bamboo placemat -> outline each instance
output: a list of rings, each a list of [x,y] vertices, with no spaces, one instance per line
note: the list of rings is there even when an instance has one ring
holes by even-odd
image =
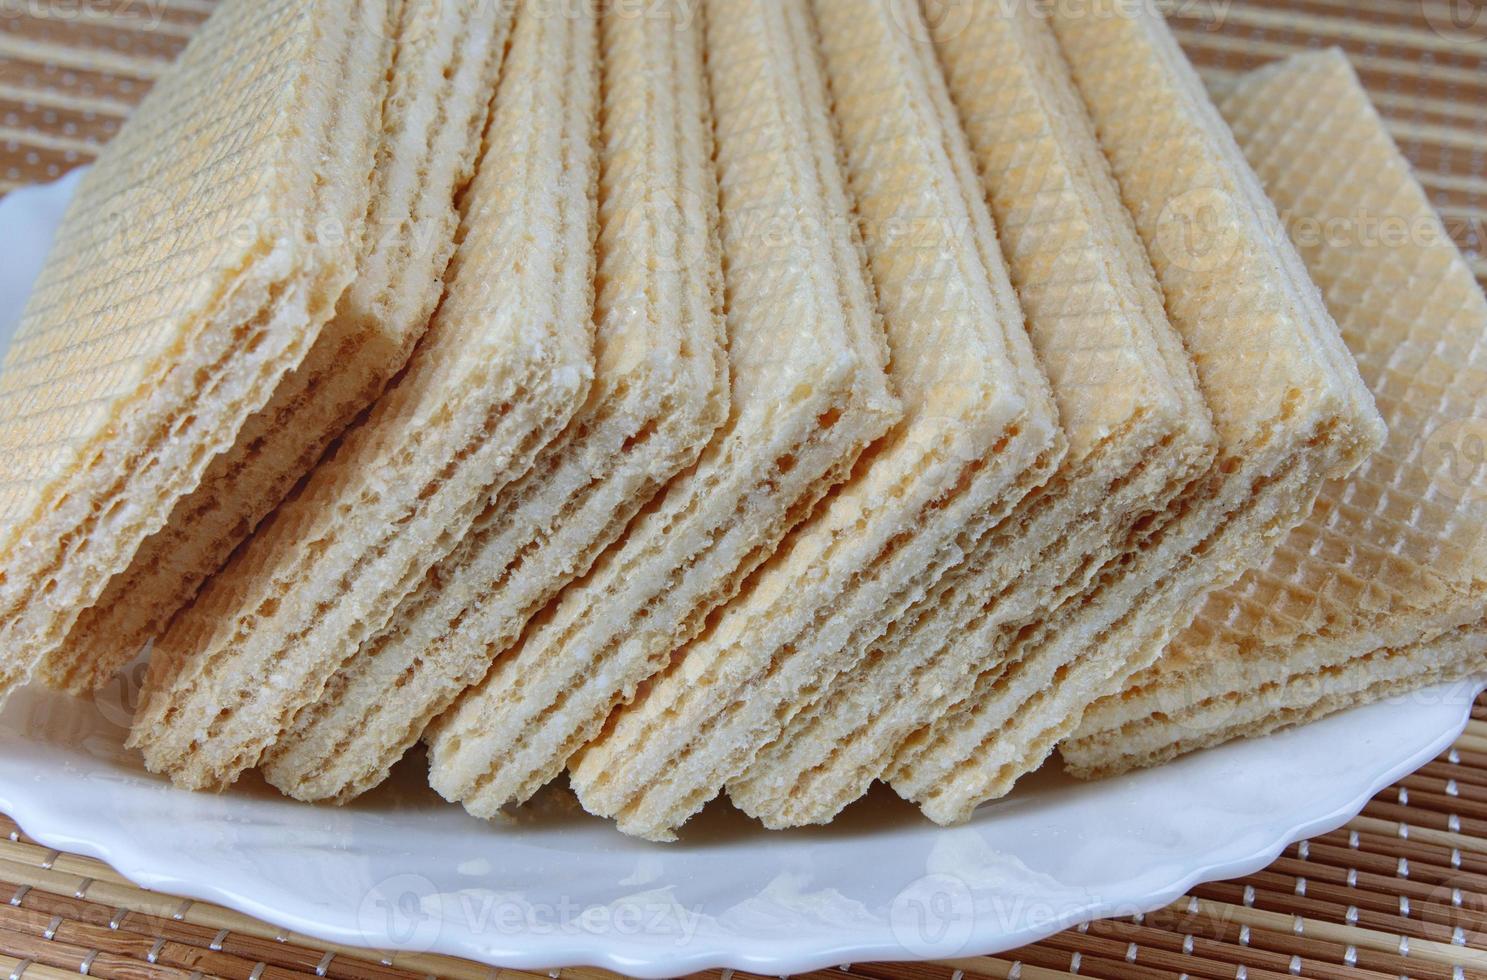
[[[1433,980],[1487,979],[1487,700],[1482,699],[1465,734],[1453,749],[1377,797],[1346,828],[1291,847],[1271,867],[1246,879],[1204,885],[1165,909],[1132,919],[1102,921],[999,956],[932,964],[855,964],[816,975],[891,980],[1055,980],[1075,976],[1135,980],[1166,978],[1367,980],[1403,976]],[[1175,30],[1204,76],[1215,83],[1292,52],[1336,44],[1345,49],[1480,279],[1487,280],[1487,4],[1480,0],[1163,0]],[[316,977],[377,980],[435,975],[459,978],[519,973],[428,955],[389,955],[320,943],[222,908],[138,889],[100,862],[43,848],[0,815],[0,975],[38,980],[83,974],[122,980],[218,976],[258,980]],[[0,0],[0,192],[56,178],[93,157],[212,8],[216,0]],[[564,980],[596,979],[603,971],[563,969]]]

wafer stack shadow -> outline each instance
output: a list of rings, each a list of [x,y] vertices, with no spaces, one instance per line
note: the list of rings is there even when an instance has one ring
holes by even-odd
[[[286,795],[341,804],[373,788],[422,739],[433,789],[482,818],[522,804],[565,771],[580,804],[628,833],[664,841],[720,793],[770,828],[829,822],[880,781],[938,823],[961,822],[1061,749],[1076,776],[1102,776],[1487,668],[1483,474],[1461,464],[1487,430],[1487,302],[1338,52],[1259,69],[1211,101],[1152,5],[1109,0],[1080,5],[971,4],[956,18],[927,18],[916,0],[683,0],[666,6],[225,0],[81,184],[0,376],[8,470],[0,483],[0,696],[31,679],[77,693],[98,687],[153,637],[153,656],[130,743],[179,786],[222,790],[254,767]],[[1363,240],[1364,213],[1403,237]]]

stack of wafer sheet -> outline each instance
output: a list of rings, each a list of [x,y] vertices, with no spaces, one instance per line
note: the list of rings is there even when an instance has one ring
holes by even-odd
[[[1487,300],[1383,126],[1343,54],[1333,51],[1297,57],[1244,77],[1219,103],[1243,149],[1277,203],[1390,428],[1387,444],[1350,477],[1327,483],[1307,521],[1292,531],[1268,559],[1228,588],[1210,595],[1196,621],[1176,639],[1155,665],[1131,678],[1122,693],[1098,702],[1062,753],[1071,771],[1087,776],[1154,764],[1199,747],[1307,720],[1364,700],[1481,671],[1487,663],[1487,475],[1476,470],[1487,425]]]
[[[930,18],[916,0],[685,0],[661,6],[226,0],[80,187],[0,379],[9,470],[0,485],[0,693],[32,679],[83,692],[154,641],[132,740],[150,768],[189,788],[223,789],[252,767],[294,798],[342,803],[373,787],[422,739],[434,789],[483,818],[520,804],[565,771],[581,804],[628,833],[663,841],[719,794],[772,828],[827,822],[880,779],[945,824],[1009,790],[1057,747],[1078,775],[1109,774],[1487,667],[1487,506],[1472,452],[1487,432],[1487,303],[1339,54],[1316,54],[1246,76],[1214,104],[1150,4],[1100,0],[1078,7],[976,3]]]

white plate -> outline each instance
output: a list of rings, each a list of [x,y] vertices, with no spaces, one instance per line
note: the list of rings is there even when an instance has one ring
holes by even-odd
[[[1168,903],[1198,882],[1246,874],[1267,864],[1286,844],[1345,823],[1377,791],[1442,751],[1462,730],[1481,682],[1438,688],[1335,716],[1305,728],[1190,756],[1168,767],[1095,784],[1077,784],[1049,766],[958,829],[937,829],[889,794],[877,791],[828,828],[768,834],[717,802],[685,828],[682,842],[665,847],[631,840],[577,810],[566,790],[552,788],[508,824],[482,824],[441,801],[422,784],[421,758],[405,760],[390,783],[345,809],[313,808],[282,799],[254,778],[221,797],[186,793],[149,774],[122,745],[139,666],[89,703],[29,688],[18,693],[0,717],[0,807],[46,845],[102,858],[140,885],[221,904],[327,941],[404,950],[435,951],[520,969],[592,964],[653,978],[718,966],[782,975],[850,961],[964,956],[1010,949],[1095,917],[1136,914]],[[6,338],[72,184],[71,180],[0,199],[0,329]]]

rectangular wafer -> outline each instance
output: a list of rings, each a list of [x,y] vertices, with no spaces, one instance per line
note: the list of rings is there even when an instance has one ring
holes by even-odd
[[[673,481],[583,578],[566,588],[477,687],[466,693],[430,732],[431,783],[437,791],[482,817],[525,799],[560,772],[573,752],[598,733],[607,716],[703,626],[709,613],[736,593],[743,579],[771,554],[786,531],[806,516],[827,489],[847,476],[861,451],[897,420],[900,408],[886,385],[886,347],[843,185],[824,84],[799,9],[770,0],[712,0],[701,11],[716,151],[731,393],[731,413],[695,465]]]
[[[353,276],[368,210],[370,182],[391,54],[389,1],[345,5],[322,0],[229,0],[218,7],[79,184],[0,374],[0,448],[8,462],[0,484],[0,699],[27,679],[156,531],[312,348]]]
[[[900,742],[966,696],[971,682],[1019,629],[1086,586],[1136,524],[1157,514],[1213,459],[1213,430],[1191,364],[1163,309],[1160,290],[1048,24],[1028,8],[984,5],[946,27],[936,43],[951,94],[969,137],[1036,353],[1049,376],[1070,448],[1054,477],[976,543],[963,564],[950,571],[873,645],[858,666],[815,695],[728,789],[734,803],[772,828],[828,822],[884,772]]]
[[[440,308],[402,375],[157,641],[131,737],[149,767],[188,787],[222,787],[257,761],[303,706],[317,700],[329,679],[457,543],[493,494],[526,472],[543,446],[561,432],[586,395],[592,372],[595,79],[595,23],[591,11],[553,17],[544,3],[529,3],[518,10],[488,138],[476,176],[461,202],[461,236]]]
[[[716,201],[700,24],[677,7],[643,16],[612,6],[600,15],[601,121],[595,356],[595,378],[586,402],[561,436],[546,447],[527,476],[499,492],[463,540],[401,604],[386,626],[342,666],[323,694],[267,752],[261,768],[272,784],[298,798],[346,800],[379,782],[426,726],[515,642],[526,623],[567,583],[584,572],[664,484],[694,461],[727,415],[727,367],[723,348]]]
[[[1344,666],[1292,673],[1273,681],[1246,678],[1212,686],[1210,696],[1170,695],[1171,716],[1134,715],[1127,723],[1106,729],[1095,726],[1114,722],[1113,715],[1103,712],[1059,747],[1067,771],[1082,779],[1099,778],[1166,762],[1187,753],[1241,738],[1257,737],[1367,703],[1407,695],[1433,685],[1460,682],[1444,694],[1469,703],[1487,672],[1487,624],[1477,621],[1401,647],[1379,647],[1349,658]]]
[[[370,210],[354,280],[302,363],[278,385],[271,400],[245,423],[232,448],[213,459],[195,490],[176,503],[165,525],[142,542],[127,569],[111,578],[96,603],[77,618],[64,643],[43,661],[39,677],[53,685],[79,692],[100,686],[166,625],[320,456],[404,364],[427,324],[442,290],[458,220],[454,202],[474,170],[509,26],[510,7],[477,0],[451,0],[431,8],[398,2],[389,26],[396,45],[381,130]]]
[[[805,699],[844,670],[980,536],[1051,475],[1065,449],[1047,382],[1035,361],[969,151],[928,40],[916,34],[918,9],[889,0],[819,0],[798,12],[801,34],[819,45],[892,356],[891,376],[905,405],[905,418],[867,454],[851,480],[833,492],[697,641],[682,649],[634,702],[619,711],[570,766],[570,781],[586,810],[615,819],[623,832],[663,840],[745,769]]]
[[[1323,481],[1348,474],[1382,443],[1384,427],[1356,368],[1293,246],[1273,233],[1279,218],[1153,4],[1100,0],[1076,12],[1054,4],[1049,18],[1164,292],[1167,311],[1197,366],[1200,389],[1210,406],[1219,440],[1218,460],[1156,522],[1136,528],[1118,559],[1100,572],[1086,592],[1072,597],[1013,641],[958,708],[912,735],[901,747],[888,774],[894,788],[939,823],[964,820],[978,803],[1005,794],[1019,776],[1037,767],[1078,722],[1086,707],[1134,671],[1148,666],[1175,631],[1191,620],[1203,596],[1265,557],[1284,533],[1304,519]]]
[[[1096,704],[1062,752],[1071,770],[1086,776],[1153,764],[1191,749],[1305,720],[1375,696],[1487,667],[1484,644],[1473,639],[1487,610],[1487,504],[1464,453],[1487,423],[1487,300],[1370,103],[1344,55],[1336,51],[1294,57],[1244,76],[1219,105],[1284,218],[1284,225],[1317,282],[1390,427],[1385,446],[1351,477],[1327,484],[1309,518],[1289,534],[1268,561],[1206,600],[1196,621],[1120,694]]]

